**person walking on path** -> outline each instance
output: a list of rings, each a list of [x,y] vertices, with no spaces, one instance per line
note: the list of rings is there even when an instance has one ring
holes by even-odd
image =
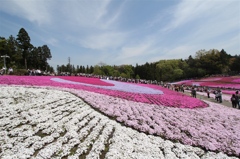
[[[219,104],[220,103],[222,103],[222,92],[219,88],[218,93]]]
[[[206,91],[207,93],[207,97],[210,98],[210,91],[209,87]]]
[[[236,104],[238,107],[239,110],[240,108],[240,96],[238,91],[237,90],[235,95],[236,97]]]
[[[196,91],[194,87],[193,86],[191,91],[192,97],[196,98]]]
[[[218,103],[219,101],[219,93],[217,89],[215,92],[215,99]]]
[[[232,105],[233,106],[231,107],[236,108],[237,103],[237,99],[235,94],[232,94],[231,99],[230,98]]]

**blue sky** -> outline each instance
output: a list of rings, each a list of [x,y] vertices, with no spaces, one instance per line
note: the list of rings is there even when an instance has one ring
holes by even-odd
[[[94,66],[101,62],[110,65],[132,64],[134,67],[137,63],[140,65],[149,62],[155,62],[164,59],[187,59],[189,55],[195,55],[196,52],[202,49],[208,50],[213,49],[224,50],[229,54],[233,55],[240,54],[240,0],[0,0],[0,36],[7,38],[12,35],[16,38],[20,28],[24,28],[28,33],[34,46],[41,46],[47,44],[51,51],[52,58],[48,63],[55,68],[58,65],[67,64],[69,56],[73,65]]]

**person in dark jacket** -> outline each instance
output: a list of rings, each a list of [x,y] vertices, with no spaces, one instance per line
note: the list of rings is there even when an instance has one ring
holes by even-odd
[[[236,108],[238,105],[238,109],[240,109],[240,95],[238,91],[237,90],[235,94],[236,98]]]
[[[236,108],[237,103],[237,99],[235,94],[232,94],[231,99],[232,107],[235,108]]]
[[[193,86],[191,91],[192,97],[196,98],[196,91],[194,87]]]

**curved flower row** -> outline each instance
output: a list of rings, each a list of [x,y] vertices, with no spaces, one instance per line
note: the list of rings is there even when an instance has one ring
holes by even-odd
[[[213,77],[203,78],[198,80],[198,79],[195,81],[205,81],[208,82],[206,81],[210,82],[213,81],[221,83],[240,83],[240,77],[235,76],[231,76],[229,77]]]
[[[99,94],[87,92],[78,92],[73,90],[72,92],[83,98],[88,103],[102,112],[107,115],[126,125],[145,133],[159,136],[176,141],[179,141],[185,144],[203,147],[204,149],[214,151],[221,151],[233,155],[240,155],[240,135],[239,137],[240,123],[239,110],[237,110],[223,106],[219,104],[205,101],[211,106],[203,109],[187,109],[175,108],[160,106],[134,102],[117,98],[110,97]]]
[[[240,89],[240,77],[212,77],[210,78],[205,78],[198,80],[185,80],[172,83],[175,84],[183,84],[191,86],[195,85],[198,86],[205,86],[214,87],[227,88]]]
[[[112,85],[111,87],[109,86],[97,85],[87,84],[89,83],[76,82],[71,80],[67,80],[60,78],[51,78],[52,81],[56,81],[57,82],[71,84],[82,85],[94,87],[102,89],[112,90],[116,91],[129,92],[134,93],[151,94],[162,94],[164,93],[160,90],[154,89],[147,87],[143,87],[138,85],[126,83],[125,82],[121,82],[109,80],[101,80],[102,82],[107,83],[110,85]]]
[[[222,90],[222,93],[226,94],[231,95],[236,93],[236,90]]]
[[[210,82],[209,81],[207,82],[203,82],[199,81],[201,82],[195,81],[186,81],[188,82],[182,81],[178,81],[180,82],[175,82],[172,84],[182,84],[190,86],[200,86],[213,87],[218,88],[216,87],[223,88],[227,88],[236,89],[240,89],[240,84],[228,83],[224,83],[212,82],[214,81]]]
[[[240,83],[240,78],[232,80],[232,82],[239,83]]]
[[[190,158],[197,159],[204,158],[237,159],[237,157],[230,157],[222,152],[215,152],[207,151],[203,149],[163,139],[159,136],[147,135],[136,131],[121,125],[115,121],[110,119],[98,112],[74,95],[64,91],[55,90],[49,87],[46,89],[41,88],[7,87],[1,87],[0,96],[0,101],[1,105],[0,110],[0,141],[1,147],[0,156],[2,159],[15,158],[50,158],[54,159],[61,158],[68,158],[73,159],[81,157],[84,158],[104,158],[108,159],[115,158],[150,158],[154,159],[165,158]],[[196,112],[204,109],[194,109],[196,110],[161,107],[162,111],[156,112],[156,114],[163,117],[162,122],[168,122],[168,117],[171,122],[176,122],[184,120],[185,115],[189,115],[188,111]],[[239,138],[233,138],[236,132],[229,132],[228,136],[223,138],[224,142],[233,142],[232,152],[236,151],[234,139],[239,141]],[[227,111],[225,119],[220,115],[221,120],[226,121],[226,128],[230,128],[229,122],[234,119],[234,112]],[[97,94],[85,91],[59,88],[59,89],[70,91],[76,94],[95,97]],[[116,98],[98,94],[106,100],[119,102],[119,107],[123,106],[127,101]],[[220,123],[216,121],[220,112],[216,111],[213,115],[213,128],[219,128]],[[202,124],[203,127],[209,124],[210,118],[206,114],[206,119]],[[211,139],[199,139],[207,145],[210,145]],[[234,131],[239,128],[239,124],[233,122]],[[138,107],[150,107],[146,104],[142,104]],[[132,107],[131,103],[137,104],[131,101],[129,107]],[[194,114],[191,115],[190,120],[193,118]],[[163,128],[167,128],[167,124],[163,126]],[[177,114],[181,117],[176,119]],[[140,114],[144,113],[139,109]],[[180,111],[172,112],[175,109]],[[170,132],[166,131],[165,136]],[[190,128],[187,128],[191,134]],[[201,116],[205,117],[202,112]],[[224,128],[222,133],[225,134]],[[214,139],[215,134],[212,135]]]
[[[143,89],[150,90],[150,89],[146,87],[150,87],[156,91],[164,92],[165,93],[161,95],[157,94],[147,94],[143,93],[129,92],[121,90],[119,92],[119,88],[120,87],[125,87],[124,89],[127,90],[131,91],[134,84],[129,84],[127,85],[121,82],[118,83],[118,87],[111,87],[111,89],[110,89],[100,88],[92,85],[81,83],[83,84],[64,83],[60,83],[49,79],[53,78],[51,77],[43,76],[39,77],[35,76],[1,76],[0,79],[0,84],[8,84],[23,85],[46,86],[51,86],[58,87],[71,88],[89,91],[107,95],[111,96],[125,99],[133,101],[145,103],[152,104],[162,105],[170,107],[189,108],[203,108],[208,106],[207,104],[198,99],[189,97],[185,95],[159,86],[153,85],[140,85],[142,90]],[[108,88],[111,86],[107,86],[107,88]]]

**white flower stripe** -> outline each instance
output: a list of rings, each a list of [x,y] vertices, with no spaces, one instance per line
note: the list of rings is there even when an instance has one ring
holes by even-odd
[[[6,159],[11,158],[60,158],[66,156],[69,158],[77,158],[84,155],[88,158],[97,158],[101,155],[110,159],[119,158],[205,158],[237,158],[235,157],[230,157],[221,152],[217,153],[208,151],[207,152],[200,148],[173,142],[169,140],[162,139],[161,137],[145,134],[124,126],[96,111],[77,97],[70,93],[63,91],[51,89],[18,87],[1,87],[0,98],[1,107],[0,116],[0,140],[1,145],[0,158]],[[142,113],[138,110],[133,110],[132,113]],[[83,93],[83,91],[75,92],[72,93]],[[27,91],[28,93],[24,95]]]

